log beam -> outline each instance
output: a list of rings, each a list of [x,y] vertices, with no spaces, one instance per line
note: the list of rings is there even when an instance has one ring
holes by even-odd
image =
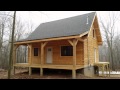
[[[72,74],[72,78],[75,79],[76,77],[76,46],[78,42],[78,39],[74,39],[72,40],[68,40],[68,41],[73,47],[73,65]]]
[[[76,63],[76,47],[78,40],[74,39],[73,42],[73,66],[75,69]]]
[[[29,63],[31,66],[32,62],[32,45],[30,44],[28,44],[29,52],[30,52],[29,55]]]
[[[14,66],[16,63],[16,49],[20,46],[18,45],[14,45],[13,50],[13,76],[15,73],[15,66]]]
[[[73,46],[73,42],[70,40],[67,41],[72,45],[70,46]]]
[[[13,66],[16,62],[16,49],[20,46],[18,45],[14,45],[13,50]]]
[[[49,42],[42,42],[41,45],[41,66],[40,71],[40,75],[43,76],[43,68],[42,67],[44,63],[44,48],[47,44]]]

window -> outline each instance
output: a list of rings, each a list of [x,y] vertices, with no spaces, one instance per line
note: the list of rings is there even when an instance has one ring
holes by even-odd
[[[71,46],[61,46],[61,56],[73,56],[73,47]]]
[[[93,28],[93,38],[95,38],[95,30]]]
[[[97,60],[96,55],[96,48],[94,48],[94,60],[96,64],[96,58]]]
[[[34,48],[34,56],[38,56],[38,48]]]

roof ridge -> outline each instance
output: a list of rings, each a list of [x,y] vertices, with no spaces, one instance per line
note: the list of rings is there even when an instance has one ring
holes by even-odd
[[[60,19],[51,21],[40,23],[43,24],[49,23],[62,20],[67,19],[68,19],[76,17],[83,16],[88,14],[97,13],[95,11],[93,12],[86,13],[79,15],[73,16]]]

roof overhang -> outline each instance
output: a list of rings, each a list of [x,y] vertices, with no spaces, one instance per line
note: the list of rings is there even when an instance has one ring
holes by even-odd
[[[88,34],[88,38],[90,35],[90,33],[92,29],[93,24],[94,26],[95,31],[96,29],[96,35],[98,43],[98,45],[102,45],[103,43],[101,34],[98,21],[97,14],[95,14],[93,21],[91,25],[91,27]]]
[[[33,43],[44,42],[49,41],[60,40],[71,39],[76,38],[80,38],[80,36],[78,35],[74,35],[76,36],[72,36],[60,37],[50,38],[46,39],[36,40],[24,41],[15,42],[14,44],[22,44],[20,45],[24,44]]]
[[[36,40],[22,41],[16,42],[13,44],[18,45],[19,44],[20,45],[24,45],[32,43],[44,42],[49,41],[61,40],[70,39],[74,39],[75,38],[82,42],[84,41],[81,37],[89,33],[87,32],[89,31],[86,32],[79,35],[70,36],[62,37],[49,38],[47,39]]]

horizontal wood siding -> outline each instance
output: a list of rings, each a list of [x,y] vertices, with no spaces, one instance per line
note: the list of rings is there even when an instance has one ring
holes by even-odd
[[[40,59],[41,52],[40,54],[41,50],[41,43],[35,43],[33,44],[32,45],[32,64],[40,64],[40,63],[41,57]],[[38,48],[39,52],[38,50],[38,56],[34,56],[34,48]]]
[[[96,47],[96,62],[100,61],[99,60],[98,48],[98,44],[96,36],[96,29],[95,32],[95,36],[93,39],[93,31],[94,27],[93,25],[90,31],[90,33],[88,39],[88,53],[87,51],[87,37],[86,40],[84,42],[84,64],[87,65],[88,65],[88,55],[89,53],[89,64],[93,65],[95,61],[95,55],[94,50]]]
[[[88,58],[87,45],[87,39],[85,39],[84,42],[84,65],[88,65]]]
[[[61,40],[59,41],[52,41],[48,42],[44,49],[45,51],[44,64],[46,64],[46,59],[47,47],[51,47],[53,51],[53,57],[52,55],[53,58],[53,62],[52,60],[53,63],[51,64],[62,65],[72,65],[73,63],[73,56],[61,56],[61,51],[60,53],[61,47],[62,46],[66,46],[70,45],[71,46],[67,40]],[[40,55],[41,49],[40,51],[41,47],[40,49],[41,45],[41,43],[36,43],[32,44],[32,58],[31,56],[32,60],[32,64],[40,64],[40,60],[41,58],[40,57],[41,53]],[[82,42],[78,42],[77,47],[76,45],[77,49],[76,47],[76,54],[77,52],[76,57],[77,58],[76,63],[78,65],[84,65],[84,61],[83,48],[83,43]],[[34,48],[39,48],[39,55],[38,56],[34,56]],[[30,49],[28,49],[28,60],[30,63]]]
[[[51,64],[57,64],[60,65],[58,64],[63,65],[72,65],[73,63],[73,56],[61,56],[61,52],[60,49],[61,51],[61,46],[69,46],[70,45],[71,46],[68,42],[67,40],[59,40],[61,41],[56,41],[48,42],[48,43],[45,47],[45,58],[44,63],[46,63],[46,59],[47,47],[52,47],[53,51],[53,63]],[[79,42],[78,42],[77,47],[77,51],[76,49],[77,57],[76,55],[77,58],[77,62],[76,60],[77,65],[82,65],[83,63],[83,44]]]
[[[76,53],[76,55],[77,63],[76,61],[77,65],[84,65],[84,53],[83,42],[78,42],[76,50],[77,55]]]

